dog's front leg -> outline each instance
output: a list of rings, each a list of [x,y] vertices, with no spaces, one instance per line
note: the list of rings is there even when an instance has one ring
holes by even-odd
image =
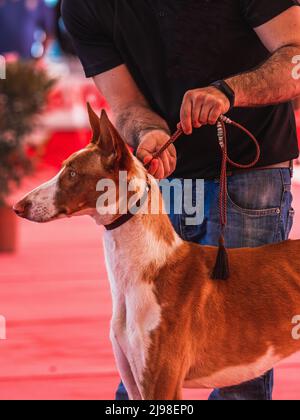
[[[143,400],[139,390],[137,385],[129,363],[127,358],[119,343],[118,339],[113,331],[111,331],[111,340],[113,347],[114,352],[117,366],[123,382],[128,393],[130,400]]]
[[[172,364],[172,361],[161,360],[161,362],[154,371],[152,369],[148,371],[145,376],[144,381],[143,392],[143,396],[145,400],[164,400],[168,401],[177,400],[177,401],[182,399],[182,390],[185,376],[185,372],[182,368],[182,364],[175,360],[174,360]]]

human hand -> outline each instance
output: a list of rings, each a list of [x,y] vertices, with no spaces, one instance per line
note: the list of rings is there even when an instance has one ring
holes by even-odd
[[[153,155],[161,149],[168,141],[170,137],[165,131],[161,130],[155,130],[149,132],[142,137],[140,144],[137,150],[137,157],[146,165],[153,159]],[[158,179],[163,179],[168,177],[175,171],[177,162],[177,155],[176,150],[174,145],[170,145],[167,150],[163,152],[159,158],[153,160],[149,169],[149,173]]]
[[[186,135],[192,134],[193,128],[199,128],[203,125],[215,125],[220,116],[227,113],[230,108],[230,100],[220,91],[216,88],[211,86],[210,87],[192,90],[188,91],[185,95],[182,103],[180,116],[182,129]]]

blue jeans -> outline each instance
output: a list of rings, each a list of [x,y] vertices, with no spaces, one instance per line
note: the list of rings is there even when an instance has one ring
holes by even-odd
[[[228,178],[228,227],[226,233],[226,246],[230,248],[255,247],[287,240],[292,227],[294,214],[292,207],[291,180],[291,171],[287,169],[270,169],[239,173]],[[186,216],[184,212],[180,215],[171,212],[170,218],[177,233],[185,240],[204,245],[217,246],[220,231],[219,212],[219,181],[205,181],[205,198],[204,209],[205,217],[203,223],[198,226],[188,226],[185,222]],[[253,381],[229,388],[217,389],[210,395],[210,400],[272,400],[273,384],[273,370]],[[128,399],[126,391],[121,383],[116,396],[117,400]]]

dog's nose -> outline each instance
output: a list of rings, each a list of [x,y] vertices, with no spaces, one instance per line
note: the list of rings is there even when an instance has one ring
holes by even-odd
[[[29,213],[28,212],[32,206],[32,202],[28,200],[23,200],[19,202],[13,207],[14,212],[19,216],[22,217],[27,217],[25,216]]]

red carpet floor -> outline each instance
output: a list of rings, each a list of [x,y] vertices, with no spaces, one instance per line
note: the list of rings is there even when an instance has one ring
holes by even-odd
[[[110,294],[104,264],[101,239],[102,230],[87,218],[79,218],[46,225],[37,225],[24,221],[20,221],[20,239],[17,255],[0,255],[0,313],[7,318],[7,341],[0,341],[0,399],[112,399],[118,382],[118,378],[108,337],[111,308]],[[300,354],[276,368],[275,399],[300,399]],[[195,399],[206,399],[208,391],[187,391],[184,397]],[[300,210],[300,186],[295,191],[296,200],[295,205]],[[300,237],[300,216],[292,235]],[[32,182],[38,184],[40,179]]]

